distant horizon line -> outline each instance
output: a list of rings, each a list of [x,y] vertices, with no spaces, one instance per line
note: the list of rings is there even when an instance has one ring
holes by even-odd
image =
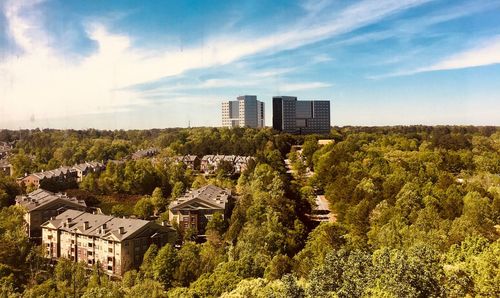
[[[168,127],[162,127],[140,128],[96,128],[92,127],[84,128],[66,128],[44,127],[29,128],[21,127],[16,129],[8,128],[0,128],[0,131],[21,131],[26,130],[30,131],[41,130],[58,130],[65,131],[63,130],[84,131],[88,130],[107,131],[117,131],[154,130],[177,129],[196,129],[205,128],[230,129],[235,129],[244,128],[257,130],[266,129],[272,129],[272,126],[266,126],[261,128],[241,127],[208,126],[172,126]],[[491,127],[500,128],[500,124],[495,125],[489,124],[483,124],[479,125],[473,124],[388,124],[386,125],[382,124],[380,125],[339,125],[331,126],[331,129],[342,128],[376,128],[407,127]]]

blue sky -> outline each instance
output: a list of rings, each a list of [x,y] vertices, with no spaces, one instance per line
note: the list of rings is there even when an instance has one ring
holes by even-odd
[[[55,0],[0,0],[0,128],[33,128],[37,127],[118,129],[184,126],[219,126],[221,122],[220,102],[253,93],[266,103],[266,124],[272,124],[271,98],[275,95],[293,95],[303,99],[330,99],[332,103],[332,125],[460,124],[500,125],[500,0],[454,1],[435,0],[295,1],[77,1]]]

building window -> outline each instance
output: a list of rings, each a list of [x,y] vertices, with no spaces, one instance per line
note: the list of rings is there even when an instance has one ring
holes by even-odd
[[[108,248],[108,252],[111,253],[113,252],[113,249],[112,248]]]
[[[88,247],[92,247],[94,245],[92,243],[88,243]]]
[[[111,266],[107,266],[107,270],[110,271],[114,270],[113,269],[113,267]]]

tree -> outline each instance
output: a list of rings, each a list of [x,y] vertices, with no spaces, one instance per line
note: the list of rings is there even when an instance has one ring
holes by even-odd
[[[286,255],[277,255],[275,256],[274,256],[270,263],[267,267],[264,274],[264,277],[269,280],[281,279],[285,274],[288,274],[292,272],[292,268],[293,264],[291,259]]]
[[[168,201],[164,196],[162,191],[161,188],[157,187],[156,187],[153,192],[151,197],[153,205],[155,206],[156,212],[157,213],[164,211],[168,208]]]
[[[154,276],[154,272],[153,267],[155,260],[158,254],[158,248],[155,244],[151,244],[145,253],[143,257],[142,263],[140,267],[140,271],[144,276],[146,278],[151,278],[151,280]]]
[[[129,212],[128,212],[126,207],[122,204],[116,204],[115,206],[114,204],[111,210],[111,214],[114,216],[119,217],[123,217],[129,215]]]
[[[155,280],[161,283],[164,287],[166,289],[170,288],[174,282],[174,274],[177,267],[178,267],[179,261],[176,251],[172,245],[166,243],[158,252],[153,264],[153,275]]]
[[[174,198],[180,197],[184,192],[185,191],[185,187],[183,183],[181,181],[177,181],[176,183],[175,181],[174,188],[173,186],[171,197]]]
[[[182,248],[178,251],[177,255],[178,261],[178,265],[175,271],[174,276],[176,283],[182,286],[187,286],[194,281],[201,275],[199,263],[200,255],[200,247],[195,243],[191,241],[188,241],[183,244]]]
[[[152,216],[154,212],[154,206],[152,202],[151,197],[147,196],[146,196],[137,201],[134,207],[134,214],[140,218],[145,219],[146,219]]]
[[[212,215],[212,217],[209,221],[206,226],[206,230],[207,240],[213,243],[219,243],[222,239],[225,232],[227,228],[227,223],[224,218],[222,213],[221,212],[217,212]]]

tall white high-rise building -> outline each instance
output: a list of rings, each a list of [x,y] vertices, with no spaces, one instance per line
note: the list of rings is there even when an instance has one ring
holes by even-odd
[[[222,126],[227,127],[243,127],[260,128],[265,126],[264,103],[260,101],[258,101],[256,95],[246,95],[242,96],[239,96],[236,101],[228,101],[222,103]]]

